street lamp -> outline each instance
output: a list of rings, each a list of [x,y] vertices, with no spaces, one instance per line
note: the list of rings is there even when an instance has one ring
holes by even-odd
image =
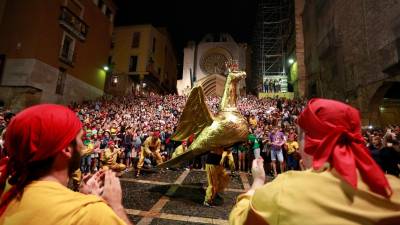
[[[290,58],[288,61],[289,65],[292,65],[294,63],[294,59]]]
[[[105,71],[109,71],[109,67],[107,66],[103,66],[103,70]]]
[[[115,85],[116,84],[118,83],[118,76],[114,75],[112,81]]]

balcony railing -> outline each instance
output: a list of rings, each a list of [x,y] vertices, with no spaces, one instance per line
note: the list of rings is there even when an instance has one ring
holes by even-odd
[[[88,32],[89,27],[88,26],[84,21],[72,12],[72,11],[65,7],[61,7],[61,14],[59,19],[60,25],[64,26],[67,29],[75,35],[81,40],[85,40]]]
[[[76,54],[74,53],[71,57],[67,57],[62,55],[59,56],[59,60],[64,63],[71,66],[72,68],[75,64],[76,60]]]

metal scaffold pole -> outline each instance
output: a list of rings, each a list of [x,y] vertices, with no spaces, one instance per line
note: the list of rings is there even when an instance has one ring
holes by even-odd
[[[287,73],[286,68],[286,64],[288,40],[294,28],[292,17],[294,4],[294,0],[258,0],[258,6],[257,19],[253,42],[253,65],[255,78],[252,85],[258,91],[262,90],[264,80],[269,78],[276,79],[279,77],[286,79]]]

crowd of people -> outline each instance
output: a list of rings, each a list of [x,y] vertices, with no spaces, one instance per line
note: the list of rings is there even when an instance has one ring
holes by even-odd
[[[158,162],[170,159],[178,147],[182,148],[181,143],[170,139],[177,125],[185,104],[187,97],[175,95],[162,96],[153,94],[143,97],[130,96],[120,97],[106,97],[94,101],[79,103],[74,103],[69,106],[77,115],[83,124],[84,135],[83,140],[86,149],[81,160],[80,169],[83,174],[94,173],[105,166],[109,167],[118,172],[136,170],[139,177],[141,167],[150,168]],[[271,176],[275,176],[280,172],[288,170],[304,170],[301,157],[298,153],[299,144],[297,139],[298,133],[295,122],[299,114],[305,106],[305,101],[300,99],[267,98],[261,99],[251,95],[239,98],[238,105],[239,110],[248,120],[250,128],[248,142],[236,145],[229,149],[221,161],[233,174],[237,171],[251,172],[251,161],[259,156],[263,156],[266,172]],[[366,129],[362,132],[373,157],[386,172],[399,176],[399,148],[400,126],[391,126],[386,129]],[[140,161],[144,144],[147,138],[154,134],[160,140],[159,155],[145,154]],[[188,169],[193,167],[200,168],[205,168],[205,157],[199,157],[191,162],[181,164]],[[211,112],[216,114],[218,110],[220,97],[208,97],[207,103]],[[0,117],[1,129],[4,132],[9,121],[14,114],[4,111]],[[6,155],[2,144],[4,138],[0,138],[1,156]],[[230,160],[225,160],[226,156]]]
[[[263,91],[267,93],[277,93],[282,91],[281,88],[282,83],[281,79],[265,79],[263,85]]]
[[[119,149],[115,163],[122,163],[127,166],[119,169],[140,169],[143,165],[149,167],[160,159],[156,157],[144,157],[144,162],[140,162],[140,156],[146,139],[156,133],[160,141],[160,155],[164,161],[170,158],[181,142],[176,142],[170,139],[177,125],[186,101],[186,97],[175,95],[161,96],[152,94],[144,98],[123,97],[104,99],[97,101],[70,105],[84,123],[85,137],[84,143],[91,151],[82,158],[81,169],[83,173],[92,173],[100,169],[103,152],[111,146]],[[284,157],[295,158],[290,155],[283,154],[283,150],[290,146],[290,153],[295,153],[296,145],[292,144],[287,145],[291,140],[295,142],[296,130],[294,122],[305,103],[299,100],[275,99],[259,99],[254,96],[247,96],[239,100],[238,107],[242,114],[247,117],[250,125],[250,131],[249,142],[238,145],[230,149],[234,159],[232,169],[237,167],[244,171],[250,171],[251,161],[258,155],[270,158],[272,175],[277,175],[277,170],[274,162],[278,161],[280,165],[280,171],[284,171]],[[210,111],[215,114],[218,110],[220,98],[211,96],[207,101]],[[205,160],[200,157],[192,162],[183,164],[187,167],[205,168]],[[297,160],[291,160],[290,168],[299,169],[298,157]],[[239,158],[240,151],[240,166],[237,166]],[[145,155],[154,156],[149,154]]]
[[[0,224],[6,218],[10,221],[42,221],[42,217],[35,216],[35,209],[44,207],[44,203],[63,207],[62,214],[55,208],[48,209],[46,218],[51,225],[66,220],[97,224],[104,220],[109,224],[131,224],[122,205],[121,187],[118,179],[112,171],[120,173],[131,169],[136,170],[139,177],[142,167],[151,167],[164,161],[185,150],[196,137],[192,136],[183,142],[176,142],[171,139],[186,101],[186,97],[174,95],[162,96],[151,94],[145,97],[105,97],[95,101],[71,104],[68,108],[56,105],[41,105],[29,108],[16,115],[5,111],[0,117],[1,136],[0,143],[1,156],[0,163]],[[247,118],[249,125],[248,142],[240,143],[224,151],[216,163],[230,168],[232,176],[238,170],[252,173],[254,181],[250,190],[239,197],[230,215],[230,224],[259,224],[263,222],[278,224],[274,219],[283,214],[282,221],[290,222],[292,218],[301,218],[310,222],[314,220],[304,209],[326,216],[340,224],[345,221],[356,221],[361,217],[376,221],[389,218],[392,222],[398,220],[399,190],[399,148],[400,126],[390,126],[385,129],[361,129],[359,114],[357,110],[345,104],[331,100],[315,99],[307,104],[304,100],[275,98],[259,99],[254,96],[245,96],[238,100],[238,110]],[[185,169],[210,167],[210,158],[204,161],[202,155],[190,162],[181,164]],[[372,218],[369,213],[349,213],[355,208],[371,207],[370,199],[375,202],[372,207],[377,211]],[[210,110],[215,114],[219,109],[219,97],[211,97],[206,100]],[[86,195],[68,191],[66,187],[71,176],[80,181],[76,190]],[[336,217],[323,207],[332,207],[331,202],[337,202]],[[270,185],[264,185],[267,173],[276,178]],[[321,191],[322,195],[308,195],[307,190]],[[350,194],[357,204],[347,204]],[[296,211],[293,203],[302,203],[302,207]],[[317,199],[321,207],[315,207],[316,196],[323,196]],[[275,201],[277,195],[285,204]],[[20,210],[32,213],[18,214]],[[312,167],[314,170],[297,171]],[[213,196],[217,193],[209,193],[207,188],[207,195]],[[303,143],[304,153],[299,149]],[[324,223],[321,216],[318,223]]]

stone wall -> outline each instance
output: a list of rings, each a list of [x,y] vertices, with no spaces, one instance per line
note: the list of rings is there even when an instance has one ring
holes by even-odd
[[[379,115],[379,104],[382,100],[384,92],[380,99],[376,97],[380,88],[388,82],[400,81],[400,72],[393,70],[388,74],[387,70],[399,63],[399,56],[398,52],[400,35],[400,1],[384,0],[375,1],[359,0],[327,0],[323,1],[317,0],[310,0],[305,3],[303,15],[306,72],[308,76],[307,96],[317,96],[341,100],[359,108],[362,114],[364,124],[378,123],[373,114]]]
[[[40,103],[42,92],[41,90],[36,88],[25,86],[0,86],[0,101],[5,104],[4,105],[7,109],[11,109],[14,113],[20,111],[25,108]]]
[[[94,99],[103,95],[103,91],[96,88],[68,74],[66,76],[64,87],[63,95],[56,94],[56,87],[59,74],[59,70],[40,61],[35,59],[7,59],[2,80],[2,85],[18,87],[23,86],[29,86],[41,90],[41,93],[39,102],[43,103],[45,102],[50,103],[67,104],[73,101],[80,101]],[[27,105],[31,105],[28,98]]]
[[[191,81],[190,72],[191,70],[193,75],[194,73],[194,64],[195,52],[196,44],[193,42],[194,43],[190,43],[188,47],[184,48],[184,55],[183,68],[182,79],[177,81],[177,90],[179,95],[184,95],[186,90],[191,88]]]

